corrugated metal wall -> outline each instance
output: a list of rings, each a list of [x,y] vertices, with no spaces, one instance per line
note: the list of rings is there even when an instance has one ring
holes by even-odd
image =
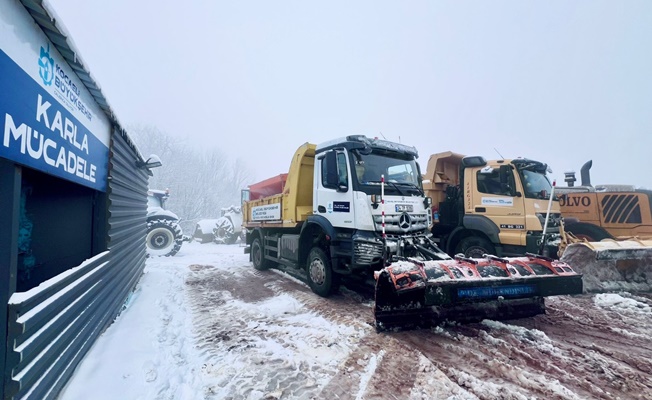
[[[8,305],[8,336],[6,371],[11,373],[5,379],[5,398],[28,399],[52,399],[56,398],[88,350],[97,338],[114,320],[142,274],[146,256],[145,244],[148,175],[146,170],[135,169],[135,160],[139,158],[136,149],[121,132],[114,132],[112,137],[109,172],[107,250],[27,292],[13,294]]]

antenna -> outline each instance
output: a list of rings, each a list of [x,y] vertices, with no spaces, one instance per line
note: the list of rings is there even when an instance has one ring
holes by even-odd
[[[382,135],[382,131],[379,131],[380,135],[384,138],[383,139],[387,140],[383,134]]]
[[[496,148],[493,149],[498,153],[498,154],[501,158],[502,159],[504,160],[504,158]]]

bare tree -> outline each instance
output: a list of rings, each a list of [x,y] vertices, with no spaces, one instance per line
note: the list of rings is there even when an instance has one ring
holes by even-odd
[[[129,134],[144,157],[155,154],[161,158],[163,166],[152,170],[154,176],[150,177],[149,185],[151,189],[170,189],[171,194],[166,207],[180,216],[183,230],[192,234],[196,222],[201,219],[219,217],[222,208],[240,204],[240,191],[252,180],[252,173],[242,159],[231,160],[217,149],[194,149],[183,139],[171,135],[153,126],[133,126],[128,129]]]

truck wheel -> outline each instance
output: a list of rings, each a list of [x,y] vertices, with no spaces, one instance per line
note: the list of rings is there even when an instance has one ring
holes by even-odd
[[[585,239],[590,242],[595,242],[600,241],[607,238],[614,238],[602,229],[596,226],[590,224],[582,223],[575,223],[565,227],[566,231],[570,232],[579,239]]]
[[[462,254],[468,258],[482,258],[484,254],[491,254],[495,255],[495,250],[493,245],[487,240],[481,237],[472,236],[462,239],[456,248],[455,253],[458,254]]]
[[[215,243],[219,243],[232,244],[236,242],[237,236],[234,232],[234,228],[232,223],[229,219],[225,218],[221,219],[221,220],[217,222],[216,227],[214,230]]]
[[[264,256],[263,247],[260,238],[255,238],[252,243],[251,248],[251,255],[254,268],[261,271],[269,268],[270,264],[269,260],[265,259]]]
[[[148,257],[161,256],[173,256],[179,251],[183,242],[183,236],[182,231],[178,224],[175,221],[162,219],[158,219],[154,220],[148,221],[147,225],[146,248]]]
[[[339,276],[333,273],[331,266],[330,259],[322,249],[318,247],[311,248],[308,258],[306,268],[308,283],[313,292],[323,297],[327,297],[338,289],[339,285]]]

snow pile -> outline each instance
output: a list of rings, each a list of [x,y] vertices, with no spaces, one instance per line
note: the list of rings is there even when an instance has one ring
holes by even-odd
[[[648,314],[652,313],[652,309],[649,305],[631,298],[627,298],[620,294],[614,293],[601,293],[594,296],[594,303],[598,306],[606,309],[622,311],[623,312]]]
[[[497,330],[505,330],[509,332],[525,343],[529,346],[538,350],[545,354],[560,356],[560,351],[545,333],[536,329],[528,329],[521,326],[508,324],[492,320],[483,320],[482,324],[490,328]]]

